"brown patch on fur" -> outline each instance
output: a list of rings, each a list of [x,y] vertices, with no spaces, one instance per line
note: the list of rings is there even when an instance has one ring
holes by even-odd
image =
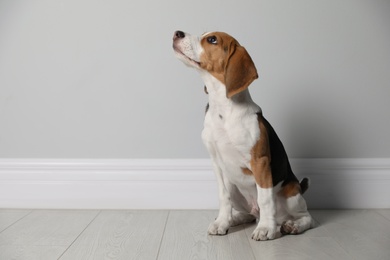
[[[236,94],[246,89],[258,76],[256,68],[251,58],[245,49],[231,36],[222,32],[215,32],[205,35],[201,41],[201,44],[204,50],[203,54],[200,58],[200,67],[206,70],[226,86],[226,94],[229,99]],[[207,38],[213,35],[217,40],[216,44],[208,43]]]
[[[243,173],[246,175],[253,175],[252,171],[247,168],[241,168]]]
[[[236,44],[234,53],[230,57],[225,73],[225,83],[227,91],[227,97],[230,98],[248,88],[253,81],[258,78],[257,71],[253,62],[251,58],[244,47],[237,45]]]
[[[262,188],[272,188],[273,184],[271,166],[271,155],[270,151],[268,135],[267,130],[261,117],[259,117],[260,138],[252,149],[251,152],[251,165],[252,171],[255,177],[256,183]]]
[[[227,64],[227,61],[230,55],[229,51],[225,51],[225,49],[230,50],[230,45],[234,45],[236,42],[236,40],[224,33],[215,32],[217,33],[208,34],[201,39],[201,44],[204,50],[200,58],[200,67],[206,70],[216,78],[220,81],[225,84],[224,73],[225,75],[225,68]],[[214,35],[217,39],[217,44],[212,44],[207,42],[207,38]]]
[[[291,182],[282,187],[282,188],[279,192],[279,194],[286,198],[292,197],[298,194],[301,194],[302,192],[301,187],[299,183],[294,181],[295,182]]]

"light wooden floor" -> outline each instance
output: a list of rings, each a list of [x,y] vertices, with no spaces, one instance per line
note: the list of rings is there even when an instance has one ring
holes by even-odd
[[[216,217],[217,211],[173,211],[93,210],[0,210],[0,260],[17,259],[37,260],[56,259],[66,260],[89,259],[167,259],[171,260],[200,259],[236,259],[240,260],[253,259],[367,259],[371,260],[382,259],[390,260],[390,210],[312,210],[311,213],[318,223],[316,228],[297,236],[286,236],[272,241],[257,242],[250,239],[254,224],[232,228],[227,236],[207,236],[206,231],[208,224]]]

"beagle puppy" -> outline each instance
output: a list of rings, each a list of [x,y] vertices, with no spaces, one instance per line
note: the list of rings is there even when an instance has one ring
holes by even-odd
[[[220,205],[218,217],[210,225],[207,232],[211,235],[225,235],[230,227],[254,221],[259,218],[257,226],[252,235],[253,240],[268,240],[273,239],[283,234],[299,234],[313,226],[312,218],[307,209],[307,205],[302,195],[307,189],[309,185],[307,177],[299,182],[292,170],[284,147],[271,125],[264,117],[261,109],[251,98],[248,87],[258,76],[256,68],[251,58],[244,47],[239,44],[232,36],[222,32],[210,32],[198,37],[177,30],[173,37],[173,47],[176,57],[185,64],[197,70],[205,83],[205,90],[209,97],[209,102],[206,109],[202,139],[212,159],[213,167],[219,186],[219,199]]]

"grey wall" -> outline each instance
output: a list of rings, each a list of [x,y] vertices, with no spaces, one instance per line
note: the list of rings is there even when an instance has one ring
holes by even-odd
[[[297,0],[185,1],[181,0],[149,1],[84,1],[75,0],[63,1],[10,1],[0,1],[0,158],[197,158],[208,157],[200,138],[204,109],[207,97],[203,92],[203,85],[196,72],[185,67],[174,58],[171,48],[171,40],[174,30],[179,29],[197,34],[212,30],[226,31],[236,37],[248,50],[258,68],[260,78],[251,85],[252,95],[280,135],[291,157],[390,157],[389,119],[390,103],[390,1],[368,0],[323,0],[319,1]]]

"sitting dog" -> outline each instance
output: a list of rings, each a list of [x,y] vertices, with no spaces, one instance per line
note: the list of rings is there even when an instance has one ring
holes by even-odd
[[[280,234],[299,234],[312,227],[312,218],[307,209],[306,203],[302,195],[310,185],[305,177],[300,183],[292,171],[284,146],[272,127],[264,117],[260,107],[254,103],[248,90],[248,86],[258,77],[256,68],[251,58],[245,49],[231,36],[222,32],[210,32],[198,37],[177,30],[173,37],[173,49],[178,59],[199,72],[205,84],[205,90],[209,97],[209,102],[206,109],[202,139],[212,159],[213,167],[218,183],[220,207],[218,216],[208,229],[209,235],[225,235],[230,227],[254,221],[259,218],[258,224],[252,235],[253,240],[268,240],[276,238],[277,226],[280,225]]]

